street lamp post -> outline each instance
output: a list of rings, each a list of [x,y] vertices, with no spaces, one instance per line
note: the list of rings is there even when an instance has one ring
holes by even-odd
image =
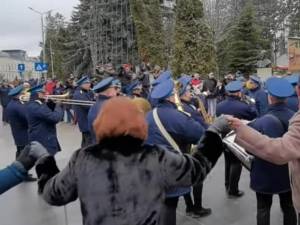
[[[45,12],[41,12],[36,10],[31,7],[28,7],[30,10],[40,15],[41,17],[41,23],[42,39],[42,43],[43,41],[42,45],[43,59],[43,63],[46,63],[45,45],[45,36],[44,21],[44,15],[49,13],[53,10],[49,10]]]

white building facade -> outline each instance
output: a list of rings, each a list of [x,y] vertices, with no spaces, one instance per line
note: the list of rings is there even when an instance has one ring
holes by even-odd
[[[17,78],[18,79],[23,79],[27,80],[31,78],[40,78],[41,74],[41,73],[35,71],[34,68],[34,63],[38,61],[37,59],[28,57],[25,51],[21,50],[6,50],[4,51],[0,51],[0,80],[4,80],[11,81]],[[18,69],[18,64],[24,64],[25,66],[25,70],[22,74],[22,77]]]

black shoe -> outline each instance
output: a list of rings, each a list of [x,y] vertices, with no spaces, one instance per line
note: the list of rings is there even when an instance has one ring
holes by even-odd
[[[192,207],[187,207],[186,210],[186,215],[188,216],[192,216],[193,215],[193,211],[194,211]]]
[[[213,211],[209,208],[203,208],[203,207],[200,209],[194,209],[193,216],[197,218],[198,217],[204,217],[209,216],[212,212]]]
[[[228,192],[228,198],[239,198],[243,196],[244,194],[244,192],[242,191],[237,191],[239,192],[232,193]]]
[[[37,178],[32,177],[31,173],[30,175],[29,173],[28,176],[23,180],[26,182],[33,182],[37,181]]]

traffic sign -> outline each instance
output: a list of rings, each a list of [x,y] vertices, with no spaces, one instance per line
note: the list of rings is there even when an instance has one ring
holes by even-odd
[[[25,70],[25,64],[18,64],[18,71],[20,72],[24,72]]]
[[[37,71],[42,72],[43,70],[43,63],[37,62],[39,63],[35,63],[34,65],[35,71]]]
[[[49,64],[45,63],[43,63],[43,71],[48,71]]]
[[[46,63],[38,62],[34,64],[35,71],[41,72],[46,71],[48,71],[48,64]]]

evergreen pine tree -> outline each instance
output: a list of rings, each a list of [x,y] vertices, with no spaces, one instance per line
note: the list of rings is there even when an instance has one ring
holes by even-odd
[[[299,2],[299,6],[291,16],[289,26],[289,36],[292,37],[300,37],[300,4]]]
[[[254,72],[256,67],[261,48],[261,43],[259,30],[257,25],[255,21],[255,15],[253,5],[249,3],[245,7],[242,12],[240,17],[237,22],[236,26],[233,28],[232,39],[228,53],[229,67],[233,72],[238,70],[244,73],[248,74]]]
[[[87,34],[88,34],[87,30],[89,26],[89,18],[90,18],[89,14],[90,4],[91,0],[80,0],[80,4],[74,9],[71,19],[71,23],[67,26],[67,36],[66,40],[63,44],[65,49],[64,54],[64,66],[67,73],[72,73],[76,76],[80,76],[85,73],[91,73],[92,69],[92,61],[89,43],[88,44]]]
[[[65,20],[64,18],[61,14],[57,13],[54,15],[49,14],[47,17],[46,41],[45,46],[46,60],[49,64],[48,72],[48,76],[52,76],[52,69],[53,67],[53,75],[54,75],[59,78],[63,78],[66,71],[65,71],[63,63],[64,57],[64,51],[66,50],[63,44],[67,37],[67,33],[65,25]],[[52,62],[53,62],[53,66],[52,67]]]
[[[175,75],[179,75],[182,73],[186,73],[190,74],[196,72],[203,74],[207,74],[210,72],[216,71],[217,67],[216,62],[216,54],[213,42],[213,37],[211,29],[205,21],[203,9],[203,5],[201,0],[178,0],[176,7],[175,38],[174,43],[175,43],[172,64],[172,69]]]
[[[160,7],[160,0],[130,0],[130,4],[135,26],[137,42],[138,47],[138,51],[140,58],[143,62],[155,64],[162,66],[164,66],[166,62],[163,27],[162,14]]]
[[[232,35],[234,25],[231,21],[231,23],[227,24],[227,26],[223,28],[225,30],[222,32],[222,36],[219,37],[219,39],[216,44],[217,48],[217,64],[218,62],[219,73],[221,76],[225,75],[230,72],[229,63],[231,62],[229,61],[230,57],[229,53],[231,48],[231,42],[233,38]]]

